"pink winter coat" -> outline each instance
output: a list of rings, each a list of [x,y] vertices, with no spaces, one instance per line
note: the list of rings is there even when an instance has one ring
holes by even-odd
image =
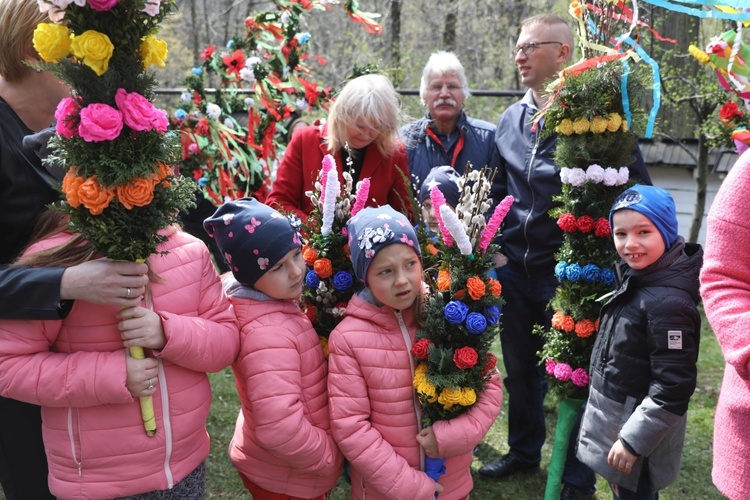
[[[239,336],[235,317],[203,242],[172,227],[166,233],[170,239],[157,248],[170,253],[148,257],[151,268],[162,280],[150,284],[154,309],[161,317],[167,343],[163,350],[152,353],[159,361],[158,389],[153,398],[157,427],[156,436],[148,437],[143,428],[138,401],[133,398],[126,387],[126,354],[117,325],[118,308],[76,301],[66,319],[41,321],[0,321],[0,394],[42,406],[43,436],[49,467],[49,486],[53,494],[62,499],[105,499],[170,488],[185,477],[205,460],[209,451],[209,438],[205,426],[211,403],[211,388],[205,372],[219,371],[233,362],[239,350]],[[31,252],[63,243],[70,237],[70,233],[63,233],[35,245]]]
[[[750,251],[750,197],[750,151],[740,157],[723,182],[711,206],[707,221],[707,233],[701,277],[701,292],[707,317],[721,346],[726,363],[722,385],[716,410],[713,447],[713,482],[724,495],[732,499],[746,499],[750,490],[750,432],[748,425],[750,421]]]
[[[319,496],[332,489],[342,470],[343,458],[330,433],[326,381],[327,365],[319,339],[309,320],[294,302],[274,299],[234,282],[229,292],[241,329],[241,352],[233,366],[236,383],[242,405],[229,451],[232,462],[241,474],[268,491],[296,497],[309,498]]]
[[[351,462],[351,494],[353,499],[390,499],[429,500],[434,499],[435,483],[421,469],[425,455],[415,439],[420,430],[421,410],[413,385],[415,363],[409,351],[416,339],[415,319],[410,311],[399,312],[387,306],[377,307],[356,294],[348,304],[345,318],[331,334],[329,342],[329,388],[331,424],[334,437],[346,458]],[[501,382],[496,372],[476,405],[468,412],[452,420],[435,422],[433,427],[441,457],[446,458],[446,473],[438,482],[446,489],[440,496],[440,500],[456,500],[467,496],[474,487],[470,472],[473,450],[481,441],[491,427],[500,411],[502,400]]]

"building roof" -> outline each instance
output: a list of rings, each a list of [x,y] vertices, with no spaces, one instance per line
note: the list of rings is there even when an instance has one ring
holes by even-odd
[[[638,144],[644,159],[646,165],[661,164],[689,168],[695,167],[695,159],[686,150],[688,150],[697,156],[698,146],[697,141],[691,140],[686,141],[681,145],[671,142],[656,142],[649,140],[639,140]],[[709,152],[708,165],[714,172],[728,172],[738,157],[736,150],[724,148],[710,148]]]

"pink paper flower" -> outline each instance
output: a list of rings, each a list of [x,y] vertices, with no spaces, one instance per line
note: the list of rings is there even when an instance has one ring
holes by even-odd
[[[166,132],[168,124],[165,111],[155,108],[151,102],[143,96],[135,92],[129,93],[121,88],[116,91],[115,100],[118,108],[122,114],[122,119],[125,125],[136,131],[143,131],[156,130],[160,132]]]
[[[112,140],[118,137],[122,129],[123,125],[122,114],[117,110],[108,105],[100,103],[93,103],[80,110],[80,122],[78,130],[80,136],[87,142],[96,142]]]
[[[556,364],[556,362],[551,358],[550,358],[546,360],[545,365],[545,369],[547,374],[553,377]]]
[[[336,165],[335,160],[333,156],[328,154],[323,157],[322,164],[321,182],[322,186],[321,193],[321,203],[325,202],[326,187],[328,176],[328,172],[332,169],[336,170]]]
[[[356,197],[355,202],[350,212],[350,217],[354,217],[365,206],[367,199],[369,195],[370,183],[370,178],[366,178],[360,182],[356,193]]]
[[[447,202],[446,201],[444,196],[437,186],[433,186],[430,191],[430,196],[435,214],[435,216],[438,221],[439,228],[443,237],[443,242],[449,247],[453,246],[453,239],[450,233],[446,227],[440,212],[440,207]]]
[[[118,4],[120,0],[88,0],[88,3],[91,9],[99,11],[108,11]]]
[[[554,375],[557,379],[563,381],[569,381],[572,375],[572,370],[570,366],[566,363],[556,363],[554,370]]]
[[[56,132],[67,140],[78,135],[79,118],[79,114],[81,110],[80,103],[75,99],[71,97],[66,97],[60,101],[55,112],[56,124]]]
[[[578,368],[572,372],[571,376],[571,380],[574,385],[581,387],[585,387],[589,382],[589,376],[586,371],[582,368]]]

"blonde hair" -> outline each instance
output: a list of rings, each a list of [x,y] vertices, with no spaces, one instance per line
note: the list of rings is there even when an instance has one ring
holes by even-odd
[[[556,14],[540,14],[528,18],[522,21],[521,26],[521,30],[539,25],[543,25],[553,30],[560,39],[558,41],[569,47],[568,61],[570,60],[574,51],[574,40],[572,31],[570,26],[564,18]]]
[[[378,131],[379,135],[374,141],[381,154],[386,157],[390,156],[398,149],[399,141],[398,132],[401,116],[399,98],[391,82],[387,77],[377,74],[367,74],[351,80],[347,83],[333,104],[329,113],[327,139],[329,152],[335,152],[342,148],[348,141],[348,128],[355,128],[358,124],[365,123],[373,129]]]
[[[39,6],[36,0],[0,0],[0,74],[8,81],[19,81],[28,68],[23,61],[28,58],[37,55],[32,42],[34,30],[38,24],[49,20],[48,15],[40,11]]]

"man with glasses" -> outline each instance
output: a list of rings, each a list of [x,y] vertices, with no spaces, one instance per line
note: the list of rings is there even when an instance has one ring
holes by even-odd
[[[538,470],[546,434],[543,402],[547,388],[544,370],[536,353],[543,347],[543,337],[532,333],[535,323],[549,329],[552,311],[548,306],[558,283],[554,273],[555,254],[563,242],[562,232],[547,212],[556,205],[552,198],[562,192],[558,166],[554,162],[556,136],[540,139],[541,124],[538,130],[532,130],[531,121],[536,112],[545,106],[544,84],[555,76],[570,60],[573,48],[573,35],[565,20],[556,15],[542,14],[523,20],[514,55],[522,82],[529,89],[523,98],[509,107],[500,117],[495,140],[500,156],[500,168],[493,182],[493,199],[498,200],[509,194],[516,199],[505,219],[501,239],[501,253],[496,257],[497,275],[502,285],[505,303],[502,324],[501,342],[506,374],[504,384],[508,394],[508,438],[509,452],[498,461],[483,466],[478,470],[481,477],[502,478],[518,472]],[[594,494],[595,474],[575,458],[576,431],[573,431],[563,476],[562,499]],[[651,183],[640,153],[636,150],[634,163],[630,165],[631,177],[639,178],[642,183]]]
[[[466,116],[463,110],[465,100],[470,94],[463,66],[452,52],[438,51],[431,55],[423,71],[420,84],[420,93],[421,103],[427,106],[427,112],[424,117],[404,126],[401,132],[407,151],[409,168],[415,193],[419,192],[422,183],[432,168],[447,165],[453,167],[460,175],[465,171],[467,162],[471,162],[472,168],[479,169],[487,165],[491,168],[497,167],[499,158],[494,144],[495,126],[488,122]]]

